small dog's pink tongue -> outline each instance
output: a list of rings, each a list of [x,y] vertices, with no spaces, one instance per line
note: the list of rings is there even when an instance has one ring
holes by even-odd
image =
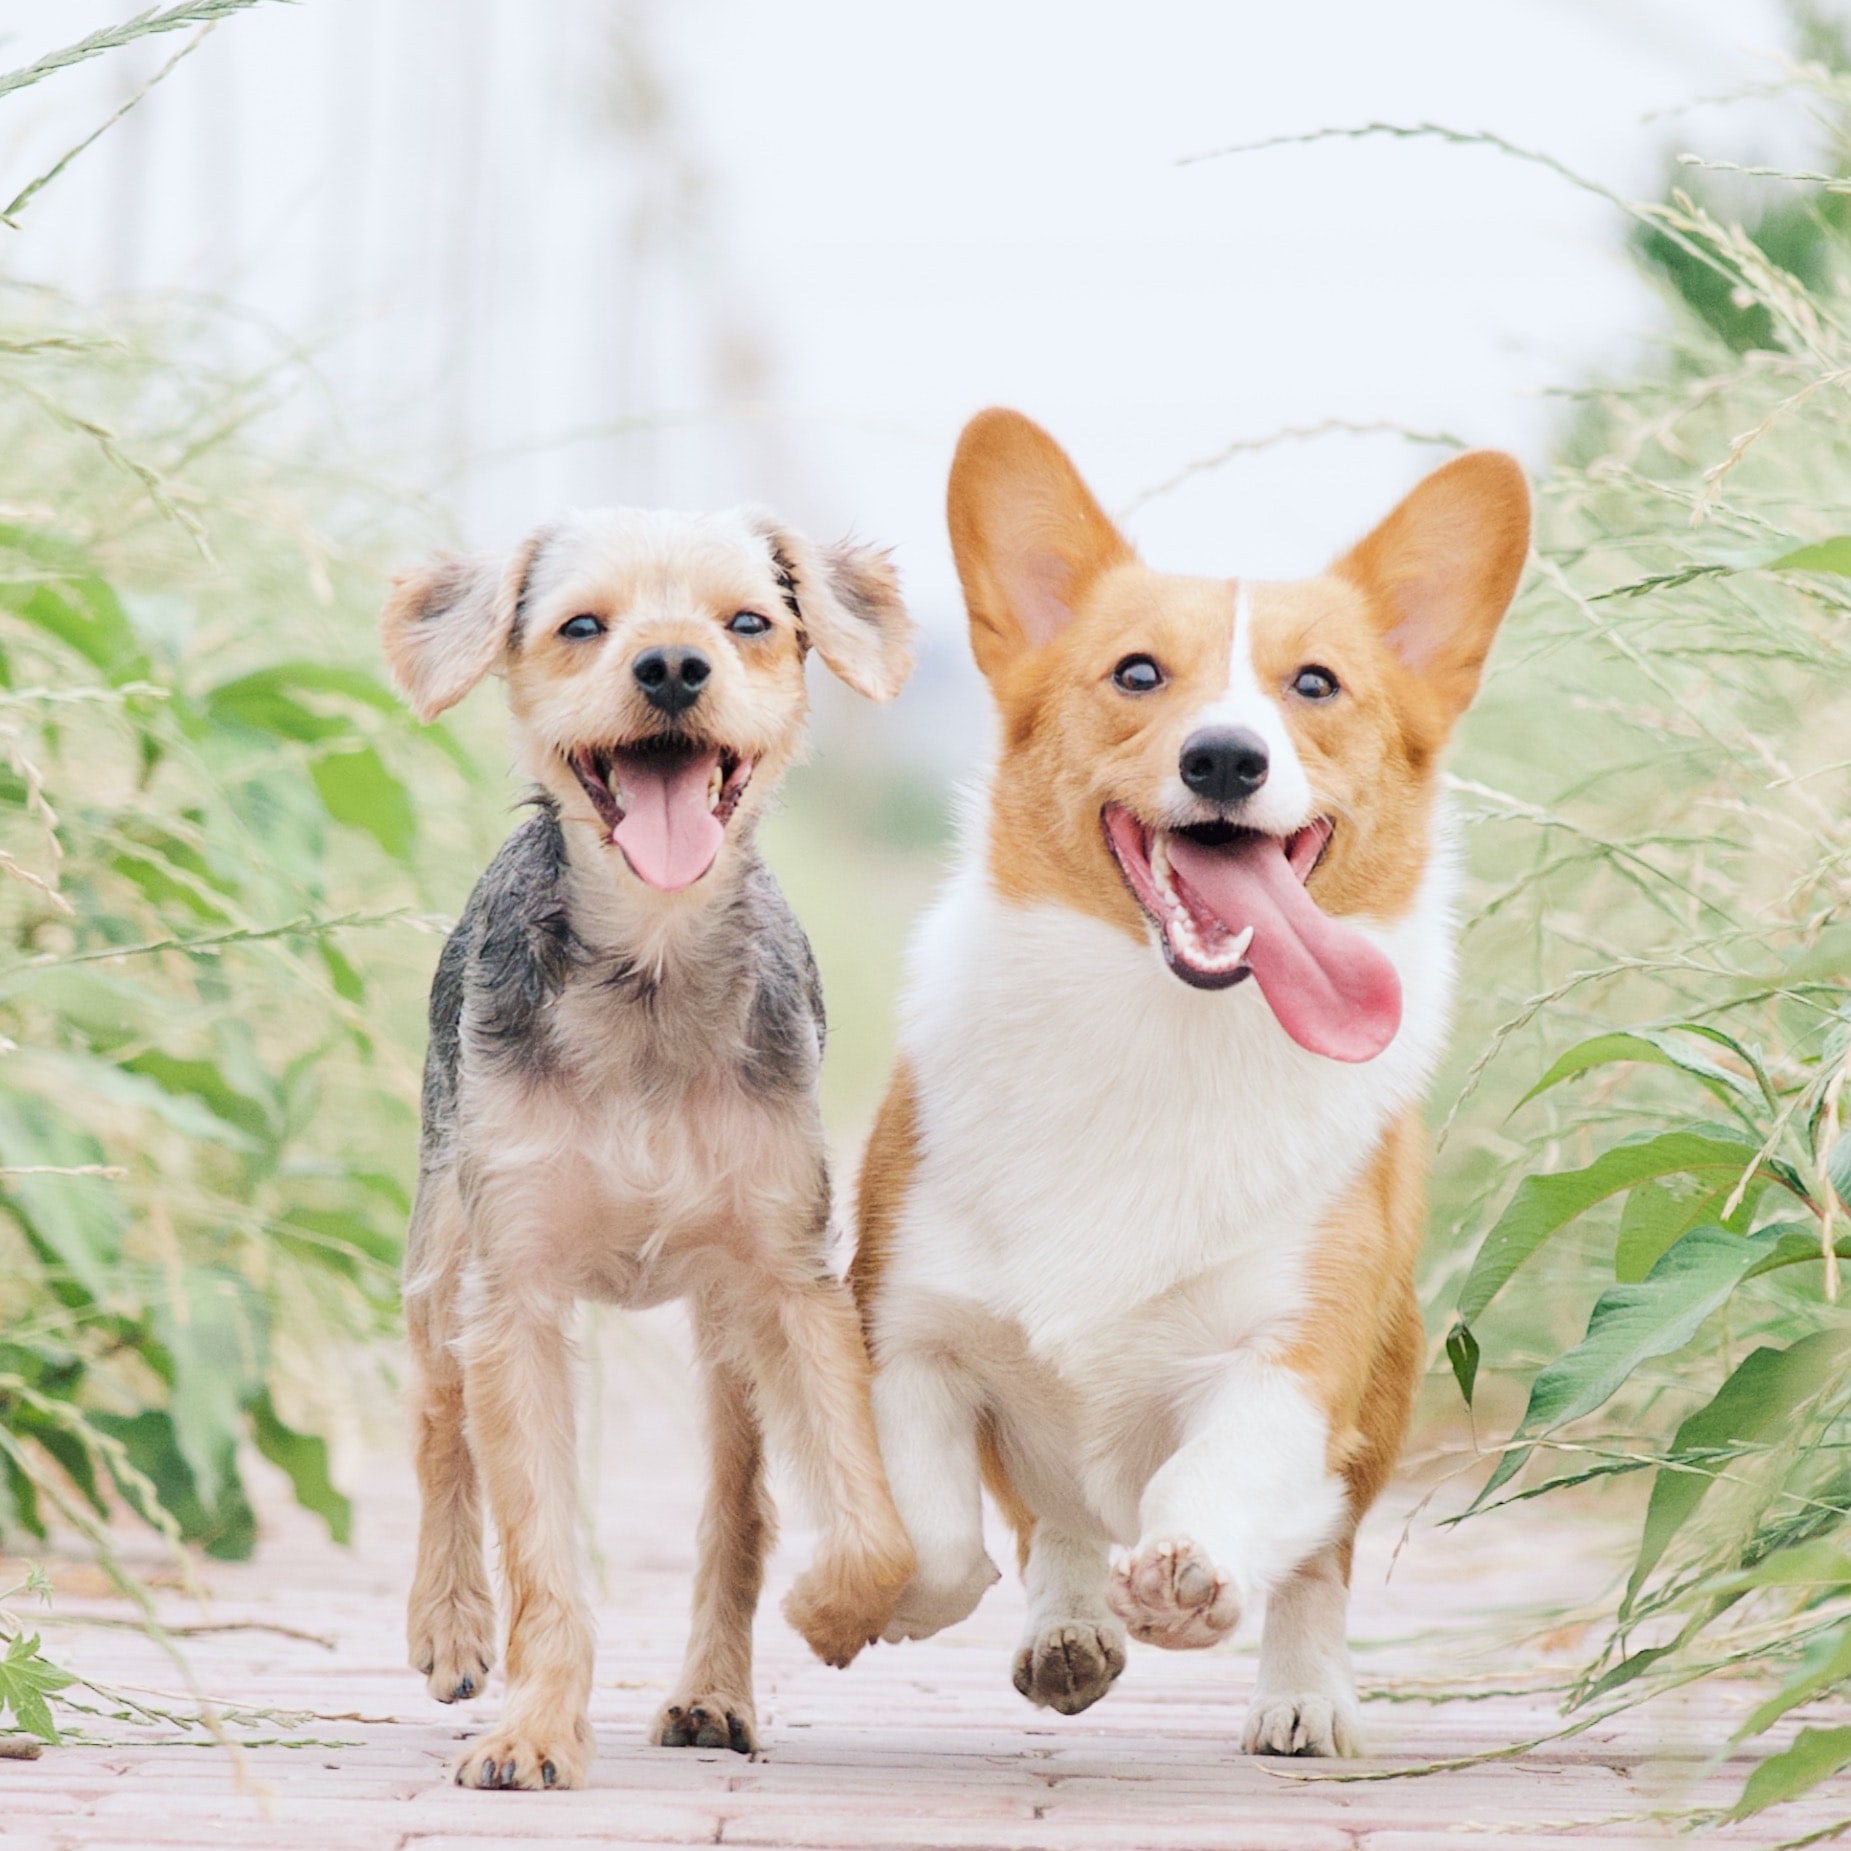
[[[1171,868],[1192,895],[1234,935],[1252,926],[1253,937],[1245,959],[1280,1025],[1301,1048],[1336,1060],[1361,1063],[1379,1055],[1395,1037],[1401,1016],[1400,984],[1394,965],[1361,931],[1323,914],[1288,861],[1283,840],[1249,835],[1224,846],[1205,846],[1179,834],[1169,838]]]
[[[625,813],[611,835],[640,879],[659,891],[672,892],[685,888],[704,875],[716,857],[724,836],[723,826],[713,815],[709,799],[712,776],[720,757],[718,748],[681,757],[658,753],[619,753],[621,803]]]

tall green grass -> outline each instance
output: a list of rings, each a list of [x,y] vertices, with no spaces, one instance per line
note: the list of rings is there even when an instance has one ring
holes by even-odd
[[[1851,1679],[1851,1331],[1840,1264],[1851,1255],[1851,405],[1851,182],[1773,176],[1716,180],[1690,160],[1663,201],[1624,203],[1639,261],[1666,287],[1675,329],[1643,376],[1574,392],[1560,460],[1541,481],[1536,561],[1455,765],[1475,875],[1465,941],[1467,979],[1438,1177],[1442,1222],[1429,1301],[1492,1465],[1471,1507],[1475,1521],[1509,1522],[1508,1505],[1613,1479],[1637,1485],[1635,1557],[1601,1641],[1567,1697],[1567,1728],[1724,1670],[1767,1680],[1740,1739],[1770,1749],[1730,1816],[1746,1816],[1851,1763],[1851,1728],[1808,1729],[1792,1740],[1789,1717]],[[1794,90],[1792,104],[1829,124],[1827,171],[1847,166],[1847,79],[1821,67]]]

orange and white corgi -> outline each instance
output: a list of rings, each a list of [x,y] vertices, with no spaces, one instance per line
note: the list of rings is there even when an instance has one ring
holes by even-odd
[[[948,514],[976,658],[1000,710],[998,760],[959,865],[915,940],[897,1065],[864,1162],[854,1283],[871,1344],[881,1447],[919,1565],[885,1637],[922,1638],[965,1617],[998,1574],[983,1547],[979,1482],[986,1480],[1017,1532],[1030,1607],[1013,1681],[1031,1701],[1073,1714],[1102,1697],[1124,1666],[1127,1636],[1175,1649],[1216,1643],[1260,1595],[1267,1605],[1248,1751],[1347,1755],[1361,1748],[1345,1620],[1352,1537],[1394,1463],[1420,1369],[1423,1335],[1412,1281],[1424,1210],[1423,1100],[1443,1044],[1453,977],[1453,884],[1439,761],[1515,589],[1528,547],[1529,494],[1512,458],[1475,452],[1441,467],[1323,576],[1287,584],[1163,575],[1141,564],[1049,435],[1016,413],[992,409],[965,429],[951,473]]]

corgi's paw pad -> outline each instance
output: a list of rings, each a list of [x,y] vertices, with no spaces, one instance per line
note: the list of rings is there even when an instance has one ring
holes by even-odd
[[[1355,1698],[1349,1691],[1282,1695],[1263,1692],[1255,1696],[1246,1721],[1243,1740],[1246,1753],[1257,1755],[1355,1757],[1363,1752],[1361,1718]]]
[[[655,1746],[727,1749],[742,1755],[754,1754],[758,1747],[753,1706],[748,1698],[710,1692],[673,1697],[657,1714],[647,1739]]]
[[[1135,1639],[1169,1649],[1197,1649],[1215,1644],[1234,1630],[1241,1615],[1241,1598],[1232,1580],[1218,1569],[1203,1549],[1185,1536],[1143,1540],[1127,1557],[1115,1564],[1108,1586],[1108,1602]]]
[[[974,1611],[986,1590],[1000,1578],[1000,1572],[986,1552],[979,1551],[973,1563],[947,1574],[929,1573],[923,1563],[905,1589],[882,1637],[888,1642],[926,1638],[965,1619]]]
[[[1025,1640],[1014,1657],[1013,1678],[1016,1689],[1032,1703],[1068,1715],[1080,1713],[1104,1696],[1126,1666],[1126,1641],[1123,1629],[1110,1620],[1063,1620],[1047,1625]]]

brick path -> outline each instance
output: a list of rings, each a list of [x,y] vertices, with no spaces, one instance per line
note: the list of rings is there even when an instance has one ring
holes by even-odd
[[[1512,1761],[1391,1781],[1326,1781],[1333,1764],[1248,1760],[1236,1746],[1254,1662],[1251,1628],[1224,1652],[1172,1655],[1139,1646],[1113,1695],[1078,1719],[1031,1711],[1007,1675],[1022,1602],[1010,1575],[966,1624],[930,1643],[876,1649],[843,1674],[814,1663],[768,1599],[759,1622],[761,1757],[644,1747],[643,1730],[679,1662],[697,1487],[684,1401],[626,1375],[628,1397],[606,1396],[599,1526],[606,1566],[593,1711],[600,1747],[588,1791],[553,1794],[476,1793],[449,1786],[443,1765],[467,1731],[495,1715],[495,1699],[443,1710],[402,1663],[402,1611],[414,1517],[403,1462],[382,1452],[360,1497],[355,1548],[342,1552],[282,1500],[266,1499],[264,1547],[254,1564],[203,1566],[208,1604],[163,1594],[168,1623],[244,1623],[246,1629],[189,1636],[184,1647],[198,1687],[224,1702],[321,1717],[249,1723],[239,1733],[321,1743],[226,1750],[149,1740],[109,1722],[110,1746],[51,1749],[37,1762],[0,1762],[0,1845],[11,1851],[221,1846],[260,1851],[478,1851],[531,1842],[831,1847],[1192,1848],[1405,1851],[1475,1838],[1515,1848],[1653,1842],[1666,1831],[1655,1811],[1734,1796],[1747,1764],[1709,1765],[1749,1696],[1744,1686],[1611,1723]],[[1531,1738],[1556,1726],[1546,1693],[1434,1702],[1422,1696],[1443,1686],[1524,1688],[1573,1663],[1574,1629],[1558,1617],[1612,1573],[1611,1535],[1533,1506],[1448,1533],[1417,1522],[1392,1574],[1384,1574],[1411,1492],[1391,1495],[1364,1535],[1353,1629],[1375,1759],[1337,1772],[1407,1768]],[[177,1672],[132,1631],[52,1626],[48,1649],[102,1681],[174,1690]],[[1789,1807],[1711,1841],[1762,1847],[1851,1812],[1845,1795]],[[793,1527],[772,1574],[776,1597],[807,1555],[808,1538]],[[120,1614],[69,1573],[60,1611]],[[250,1627],[251,1621],[321,1634],[329,1645]]]

